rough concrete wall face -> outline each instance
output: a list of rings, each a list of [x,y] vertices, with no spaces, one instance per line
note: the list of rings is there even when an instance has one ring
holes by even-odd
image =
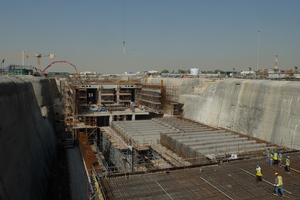
[[[0,77],[0,162],[0,199],[24,199],[28,200],[43,199],[47,199],[47,189],[48,185],[47,181],[51,174],[50,170],[55,154],[55,137],[51,126],[48,120],[42,117],[34,92],[32,85],[20,79],[12,77]]]
[[[300,149],[300,126],[300,108],[299,104],[300,98],[300,83],[296,82],[257,80],[243,80],[229,79],[210,85],[201,95],[186,95],[181,99],[184,99],[184,117],[190,119],[206,124],[218,127],[222,127],[245,134],[282,145]]]

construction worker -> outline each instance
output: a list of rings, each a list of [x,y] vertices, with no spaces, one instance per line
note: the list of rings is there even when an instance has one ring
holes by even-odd
[[[273,160],[273,151],[271,151],[270,158],[270,166],[272,166]]]
[[[270,159],[270,148],[268,147],[266,151],[266,152],[263,153],[267,155],[266,160],[267,163],[269,163]]]
[[[273,155],[274,162],[274,166],[277,165],[278,165],[278,153],[275,151]]]
[[[261,183],[262,179],[262,175],[263,177],[262,172],[262,170],[259,165],[257,165],[256,172],[256,182],[258,183],[259,180]]]
[[[278,189],[283,197],[284,195],[284,193],[282,188],[283,186],[283,181],[281,176],[279,176],[279,175],[276,171],[275,175],[276,177],[274,187],[275,192],[274,195],[278,196]]]
[[[278,166],[281,167],[282,153],[282,151],[278,152]]]
[[[290,156],[287,156],[286,161],[286,168],[285,168],[287,173],[288,171],[289,173],[290,167],[290,162],[291,164],[289,157]]]

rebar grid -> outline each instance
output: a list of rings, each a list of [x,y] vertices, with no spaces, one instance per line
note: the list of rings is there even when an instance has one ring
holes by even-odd
[[[263,158],[257,160],[243,161],[231,163],[227,163],[217,166],[172,171],[168,173],[164,172],[149,174],[131,176],[127,179],[122,177],[109,179],[105,180],[109,183],[113,199],[229,199],[228,197],[235,200],[250,199],[278,199],[273,194],[274,190],[273,186],[263,182],[256,183],[256,178],[238,169],[242,168],[255,175],[255,170],[257,163],[261,166],[263,174],[263,179],[273,183],[275,178],[274,173],[279,172],[283,178],[284,188],[293,194],[285,194],[286,198],[291,199],[299,199],[300,193],[300,173],[291,171],[291,174],[285,173],[283,168],[277,167],[270,167]],[[300,162],[299,153],[289,155],[298,168]]]

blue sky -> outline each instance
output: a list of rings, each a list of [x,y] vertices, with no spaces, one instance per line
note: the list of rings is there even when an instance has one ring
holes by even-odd
[[[258,42],[258,30],[260,30],[259,61],[259,68],[273,68],[275,64],[275,56],[278,51],[278,68],[283,69],[289,69],[295,66],[300,66],[300,0],[276,0],[185,0],[116,0],[112,1],[96,0],[55,0],[49,1],[27,0],[3,0],[1,4],[0,53],[20,53],[24,50],[28,53],[55,54],[56,58],[41,58],[41,68],[43,69],[53,61],[65,60],[76,65],[79,71],[96,71],[102,73],[118,73],[134,71],[153,70],[161,71],[165,69],[172,70],[196,68],[203,70],[230,70],[234,68],[238,71],[257,68]],[[67,64],[55,64],[47,71],[66,71],[73,72],[73,68]],[[22,64],[22,58],[5,58],[4,66],[11,64]],[[36,65],[36,58],[30,58],[24,61],[26,65]],[[122,42],[125,38],[126,58],[124,58]]]

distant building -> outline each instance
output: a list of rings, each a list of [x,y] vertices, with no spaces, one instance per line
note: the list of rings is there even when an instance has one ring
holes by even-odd
[[[48,73],[48,77],[60,76],[65,77],[67,77],[71,74],[68,72],[48,72],[47,75]]]
[[[159,73],[159,72],[155,70],[151,70],[149,71],[147,72],[152,74],[155,73]]]
[[[96,75],[98,73],[94,72],[87,71],[83,72],[79,72],[80,75]]]
[[[251,76],[252,77],[256,75],[256,72],[254,71],[243,71],[239,74],[244,77]]]
[[[9,74],[10,75],[32,75],[36,72],[36,68],[32,66],[18,65],[9,65],[8,67],[4,68],[3,67],[3,71]]]

